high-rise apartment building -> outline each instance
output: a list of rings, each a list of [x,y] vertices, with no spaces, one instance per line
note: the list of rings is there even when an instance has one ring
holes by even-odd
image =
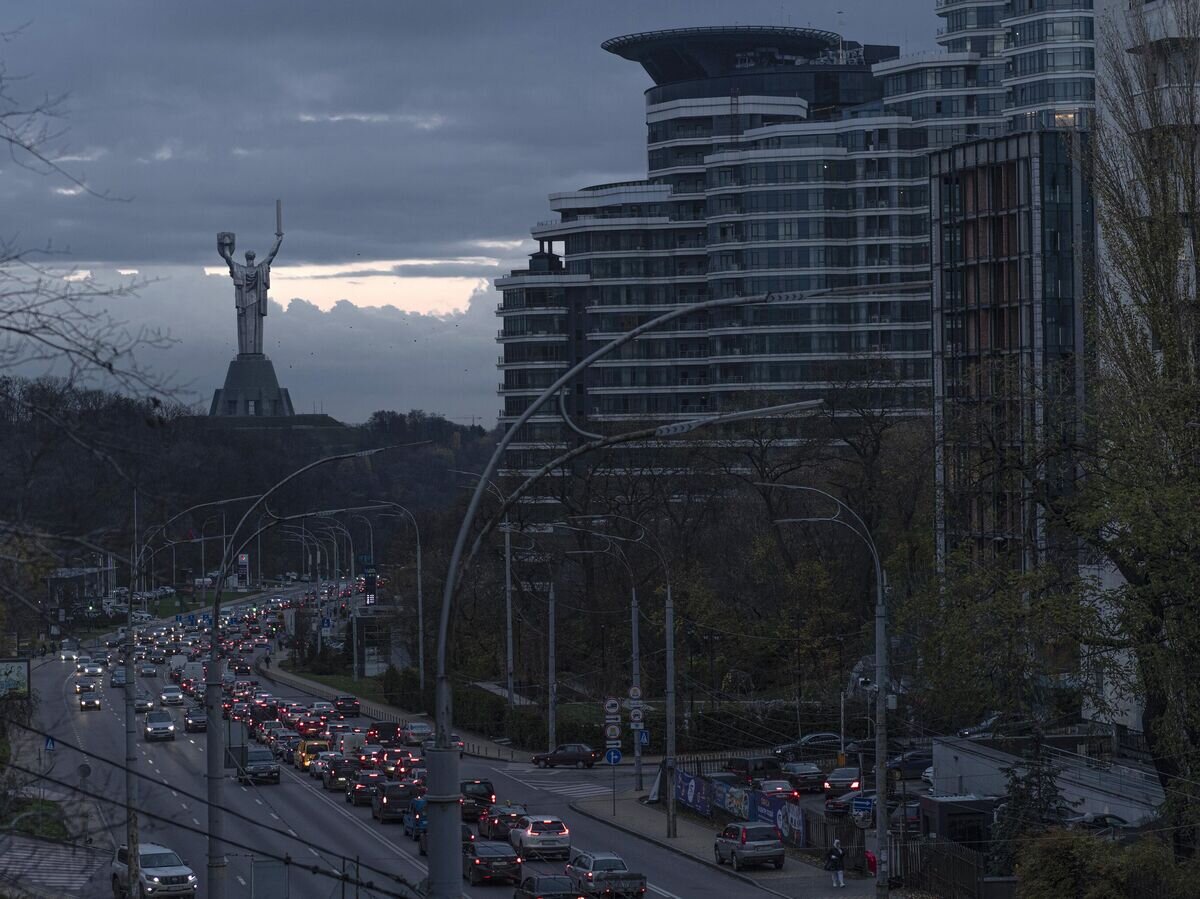
[[[930,154],[958,144],[1032,130],[1086,127],[1094,105],[1094,45],[1092,0],[936,0],[941,51],[901,57],[896,47],[860,45],[831,32],[783,27],[686,28],[616,37],[603,48],[642,65],[655,84],[646,91],[648,178],[550,196],[557,218],[532,229],[541,246],[526,268],[500,280],[502,422],[511,421],[566,368],[607,340],[676,305],[712,297],[861,287],[864,294],[842,293],[779,306],[737,308],[683,318],[593,366],[565,396],[567,412],[584,423],[683,418],[724,410],[752,393],[755,406],[820,397],[836,408],[844,397],[901,415],[929,415],[933,406],[931,296],[921,285],[930,279]],[[528,471],[574,439],[555,407],[545,407],[513,444],[507,468]]]

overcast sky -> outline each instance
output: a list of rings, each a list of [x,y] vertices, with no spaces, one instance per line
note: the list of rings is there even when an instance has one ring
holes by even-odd
[[[598,182],[645,177],[643,90],[650,84],[641,67],[600,50],[603,39],[658,28],[727,24],[812,25],[868,43],[895,43],[909,53],[934,47],[934,0],[817,0],[801,3],[713,0],[531,0],[162,2],[158,0],[6,0],[0,7],[0,30],[21,30],[0,47],[0,56],[20,98],[65,94],[65,133],[55,144],[63,163],[92,189],[122,199],[100,200],[59,179],[37,176],[0,158],[0,206],[5,237],[18,232],[22,246],[67,248],[69,265],[104,281],[136,277],[154,282],[111,307],[120,317],[168,328],[177,342],[148,361],[193,390],[190,398],[206,405],[237,348],[232,286],[214,246],[216,231],[236,231],[238,252],[268,250],[274,229],[274,198],[284,199],[284,245],[272,270],[273,307],[266,321],[266,348],[300,412],[316,408],[353,423],[380,409],[420,408],[491,425],[499,409],[494,277],[524,261],[530,224],[550,217],[545,195]]]

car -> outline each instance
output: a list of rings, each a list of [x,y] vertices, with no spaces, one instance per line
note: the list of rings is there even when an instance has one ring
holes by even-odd
[[[856,799],[870,800],[873,804],[876,793],[874,789],[856,789],[844,793],[827,796],[824,803],[824,809],[827,816],[840,816],[850,813],[853,809],[853,804]]]
[[[389,747],[403,744],[402,735],[403,725],[393,722],[374,722],[366,732],[364,740],[368,743]]]
[[[1013,713],[989,712],[976,724],[956,731],[958,737],[972,739],[988,739],[1004,735],[1013,735],[1028,729],[1034,722]]]
[[[330,750],[326,750],[318,753],[316,757],[312,759],[308,767],[309,776],[314,779],[319,779],[328,765],[343,758],[339,752]]]
[[[925,783],[932,789],[934,784],[934,767],[931,765],[922,772],[921,779]]]
[[[485,882],[506,882],[516,885],[521,879],[523,860],[515,850],[502,844],[492,843],[463,843],[463,874],[470,884],[475,885]]]
[[[932,749],[912,749],[904,752],[889,759],[887,765],[888,776],[894,780],[908,780],[920,777],[923,771],[932,764]]]
[[[144,739],[148,742],[154,740],[162,739],[174,741],[176,737],[174,719],[170,712],[163,710],[147,712],[144,727]]]
[[[270,737],[274,732],[284,729],[282,722],[275,719],[261,721],[254,731],[255,740],[261,744],[268,744]]]
[[[825,779],[825,775],[817,764],[809,762],[789,762],[783,764],[782,769],[783,776],[791,783],[794,788],[802,792],[822,792]]]
[[[200,731],[207,731],[207,711],[201,706],[194,706],[185,711],[184,720],[184,729],[185,733]]]
[[[476,836],[469,826],[464,823],[460,825],[460,835],[462,844],[464,848],[470,843],[475,842]],[[418,839],[418,851],[420,855],[425,856],[428,854],[428,830],[422,831]],[[511,847],[506,847],[511,851]]]
[[[496,801],[496,795],[494,785],[488,780],[474,779],[460,781],[460,788],[461,797],[460,802],[462,820],[467,821],[478,821]]]
[[[197,877],[187,864],[173,851],[161,845],[148,842],[140,842],[138,846],[138,883],[136,887],[136,897],[167,896],[195,897],[197,892]],[[131,896],[131,885],[129,881],[129,853],[127,845],[121,845],[116,851],[111,867],[111,888],[113,897]]]
[[[860,769],[856,767],[841,767],[833,770],[826,777],[822,786],[827,797],[831,795],[859,789],[862,785],[862,781]]]
[[[528,859],[535,855],[544,858],[554,855],[569,859],[571,846],[569,830],[561,818],[551,815],[526,814],[520,817],[511,828],[509,834],[509,842],[523,858]]]
[[[459,753],[459,757],[462,758],[465,751],[465,742],[458,734],[452,733],[449,738],[448,742],[449,748],[457,749]],[[421,743],[421,748],[426,751],[437,749],[437,741],[435,737],[430,737]]]
[[[332,702],[326,701],[314,701],[311,705],[310,710],[312,714],[326,718],[333,717],[337,710]]]
[[[95,692],[97,689],[97,683],[94,679],[88,678],[76,678],[74,685],[74,692],[78,695],[88,692]]]
[[[411,837],[413,841],[418,841],[421,833],[427,828],[426,806],[427,802],[423,796],[411,801],[402,818],[404,834]]]
[[[521,816],[529,813],[524,805],[513,803],[505,802],[495,804],[484,814],[478,820],[477,828],[481,837],[494,840],[499,839],[507,840],[509,832]]]
[[[135,714],[150,712],[154,709],[154,700],[146,691],[139,691],[133,702]]]
[[[768,796],[781,796],[787,799],[794,799],[798,800],[800,796],[799,790],[796,789],[789,780],[763,780],[756,783],[756,788],[761,795]]]
[[[358,748],[357,756],[360,766],[364,768],[381,769],[381,764],[384,752],[386,751],[383,746],[369,744],[365,744]]]
[[[302,738],[293,731],[277,731],[269,747],[276,758],[282,762],[294,758],[294,752]]]
[[[99,677],[103,676],[104,670],[104,666],[97,661],[90,660],[83,665],[81,672],[77,669],[78,673],[88,676],[92,676]]]
[[[540,768],[551,768],[559,766],[570,766],[578,768],[592,768],[602,758],[602,753],[583,743],[569,743],[560,745],[548,752],[534,754],[531,760],[534,765]]]
[[[237,779],[239,783],[258,783],[263,782],[279,784],[281,780],[280,766],[268,748],[255,746],[248,746],[245,750],[244,763],[239,767]]]
[[[564,871],[580,893],[594,897],[641,897],[646,893],[647,883],[644,875],[631,872],[622,858],[611,852],[575,851]]]
[[[783,779],[781,764],[777,758],[765,756],[735,756],[727,759],[723,767],[724,771],[732,773],[738,776],[742,785],[748,787],[756,781],[767,779]]]
[[[357,806],[364,803],[370,803],[375,789],[387,781],[382,772],[371,770],[359,770],[352,779],[347,782],[345,794],[347,802]]]
[[[421,746],[424,741],[431,736],[434,732],[433,726],[427,722],[423,721],[410,721],[403,726],[400,738],[404,745],[411,746]]]
[[[327,766],[321,775],[322,786],[326,790],[346,789],[348,784],[359,772],[359,767],[356,759],[342,757]]]
[[[820,757],[836,755],[838,749],[842,743],[841,735],[830,732],[819,732],[806,735],[796,741],[779,745],[773,748],[773,754],[782,762],[793,762],[808,758]]]
[[[162,690],[160,694],[160,699],[164,705],[172,705],[176,706],[183,705],[184,701],[184,697],[180,687],[173,685],[166,685]]]
[[[318,715],[308,715],[296,719],[292,725],[295,730],[303,736],[308,737],[316,737],[325,729],[325,723]]]
[[[412,801],[421,795],[421,789],[411,782],[391,781],[385,783],[375,790],[371,800],[372,808],[372,816],[383,823],[389,820],[402,820],[405,812]]]
[[[359,700],[352,696],[337,696],[333,701],[334,708],[339,712],[346,716],[355,717],[361,715],[361,705]]]
[[[785,863],[785,851],[779,831],[771,824],[743,821],[729,824],[721,831],[717,832],[714,847],[714,857],[718,866],[729,862],[735,871],[739,871],[748,864],[772,864],[777,869],[783,868]]]
[[[128,681],[125,667],[118,667],[111,670],[110,675],[109,684],[110,688],[124,688]]]
[[[522,880],[514,893],[514,899],[586,899],[575,887],[570,878],[564,875],[536,875]]]
[[[292,765],[302,771],[306,771],[313,760],[322,752],[330,751],[330,747],[327,742],[315,739],[302,739],[297,745],[292,760]]]
[[[101,710],[101,698],[93,692],[87,693],[80,696],[78,701],[80,711],[93,710]]]
[[[138,674],[143,677],[153,677],[157,676],[158,671],[156,666],[154,664],[146,663],[142,663],[138,668]]]
[[[75,649],[61,649],[59,655],[61,661],[76,661],[79,657],[79,652]]]

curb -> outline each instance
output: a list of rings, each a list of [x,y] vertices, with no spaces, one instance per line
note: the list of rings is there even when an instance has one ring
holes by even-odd
[[[740,881],[752,885],[765,892],[783,899],[793,899],[789,895],[775,890],[748,876],[717,865],[705,857],[696,855],[662,839],[649,836],[626,825],[617,822],[608,817],[596,814],[579,806],[575,800],[567,804],[574,811],[600,823],[603,823],[627,834],[648,842],[682,857],[698,862],[713,870]]]

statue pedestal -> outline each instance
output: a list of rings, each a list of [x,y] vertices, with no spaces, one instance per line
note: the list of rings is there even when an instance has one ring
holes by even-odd
[[[223,388],[214,391],[209,416],[268,417],[282,417],[295,415],[288,391],[279,386],[273,364],[265,354],[239,354],[229,365]]]

